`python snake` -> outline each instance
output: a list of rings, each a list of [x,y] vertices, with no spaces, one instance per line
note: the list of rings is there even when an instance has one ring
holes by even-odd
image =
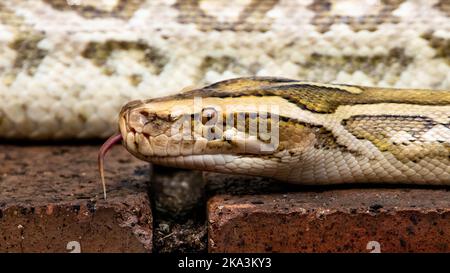
[[[450,185],[450,91],[439,91],[412,89],[388,89],[358,86],[310,83],[282,78],[262,77],[251,77],[226,80],[198,89],[186,91],[176,95],[156,99],[132,101],[123,107],[119,116],[120,136],[114,140],[123,139],[123,144],[130,153],[143,160],[167,166],[225,173],[265,176],[288,182],[314,185],[344,183],[402,183]]]

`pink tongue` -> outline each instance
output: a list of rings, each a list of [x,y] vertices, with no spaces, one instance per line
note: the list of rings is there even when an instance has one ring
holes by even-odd
[[[109,137],[101,147],[98,154],[98,166],[101,178],[101,180],[103,187],[104,198],[106,201],[106,186],[104,176],[104,160],[106,153],[110,150],[113,145],[121,141],[122,137],[120,133],[119,134]]]

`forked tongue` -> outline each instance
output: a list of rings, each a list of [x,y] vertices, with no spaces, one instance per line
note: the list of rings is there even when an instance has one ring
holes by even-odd
[[[106,153],[110,150],[113,145],[121,141],[122,137],[120,133],[119,134],[109,137],[101,147],[98,154],[98,166],[101,178],[102,185],[103,187],[104,198],[106,201],[106,186],[104,176],[104,159],[106,155]]]

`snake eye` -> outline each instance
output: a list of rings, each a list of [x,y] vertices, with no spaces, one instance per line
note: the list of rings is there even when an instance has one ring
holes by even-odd
[[[215,108],[209,107],[208,108],[204,108],[202,111],[202,124],[205,125],[210,121],[213,120],[215,120],[217,116],[217,112]],[[208,124],[211,125],[213,124]]]

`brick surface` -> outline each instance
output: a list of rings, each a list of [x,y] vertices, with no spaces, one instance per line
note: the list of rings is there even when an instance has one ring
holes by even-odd
[[[0,146],[0,252],[68,252],[81,250],[81,252],[150,252],[152,248],[152,217],[147,190],[147,182],[150,176],[149,165],[134,158],[120,147],[115,147],[108,156],[105,164],[108,198],[104,201],[96,162],[99,145],[63,146],[17,146],[4,144]]]
[[[275,193],[268,194],[266,190],[272,188],[264,184],[264,194],[254,193],[258,184],[253,183],[251,193],[242,195],[242,189],[237,193],[227,194],[221,193],[211,198],[208,203],[208,247],[210,252],[378,252],[450,252],[450,191],[446,189],[396,189],[370,188],[350,189],[309,189],[303,192],[281,193],[280,186],[272,186]],[[209,183],[218,182],[244,180],[251,185],[252,179],[210,174],[206,176]]]

